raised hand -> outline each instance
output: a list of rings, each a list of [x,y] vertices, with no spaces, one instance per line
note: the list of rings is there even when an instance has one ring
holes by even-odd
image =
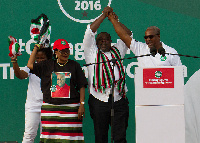
[[[108,18],[109,20],[114,19],[118,21],[118,16],[114,13],[116,12],[110,12],[108,16]]]
[[[17,54],[15,55],[12,57],[11,56],[11,61],[13,61],[17,60],[17,56],[19,56]]]
[[[104,8],[103,13],[107,18],[109,14],[113,12],[113,8],[112,8],[108,6]]]

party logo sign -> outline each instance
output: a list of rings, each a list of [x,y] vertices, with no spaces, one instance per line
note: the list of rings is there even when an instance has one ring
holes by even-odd
[[[143,69],[143,87],[146,88],[174,88],[174,68],[146,68],[148,69]]]

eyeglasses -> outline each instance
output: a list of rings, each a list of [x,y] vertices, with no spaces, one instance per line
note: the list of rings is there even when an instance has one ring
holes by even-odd
[[[62,54],[68,53],[67,54],[71,52],[68,50],[58,50],[58,52],[60,52]]]
[[[147,36],[144,36],[144,39],[146,39],[150,38],[151,39],[155,37],[155,35],[151,35]],[[160,34],[155,34],[158,35]]]

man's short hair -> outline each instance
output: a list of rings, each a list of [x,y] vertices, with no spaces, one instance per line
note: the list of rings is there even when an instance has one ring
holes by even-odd
[[[158,27],[154,26],[151,26],[146,29],[147,30],[154,30],[158,36],[159,34],[160,36],[160,29]]]
[[[109,33],[105,32],[102,32],[98,34],[96,38],[96,41],[98,41],[98,40],[101,36],[103,34],[107,35],[110,40],[111,40],[111,37]]]

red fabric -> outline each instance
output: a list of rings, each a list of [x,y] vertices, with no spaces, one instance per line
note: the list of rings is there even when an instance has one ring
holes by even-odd
[[[57,85],[56,86],[57,90],[54,92],[52,92],[52,97],[69,97],[70,87],[71,86],[69,86],[65,83],[66,84],[62,87],[61,87]]]
[[[58,111],[51,111],[41,110],[41,113],[54,113],[67,114],[78,114],[78,112],[72,112]]]
[[[40,34],[40,32],[38,28],[33,28],[31,31],[31,33],[36,34]]]
[[[12,49],[13,41],[9,46],[9,52],[10,50],[9,56],[11,57],[15,56],[12,54]]]
[[[65,122],[51,121],[41,121],[42,124],[82,124],[82,122]]]
[[[83,136],[83,133],[60,133],[62,132],[58,133],[60,132],[55,133],[43,132],[41,133],[44,135],[56,135],[69,136]]]

